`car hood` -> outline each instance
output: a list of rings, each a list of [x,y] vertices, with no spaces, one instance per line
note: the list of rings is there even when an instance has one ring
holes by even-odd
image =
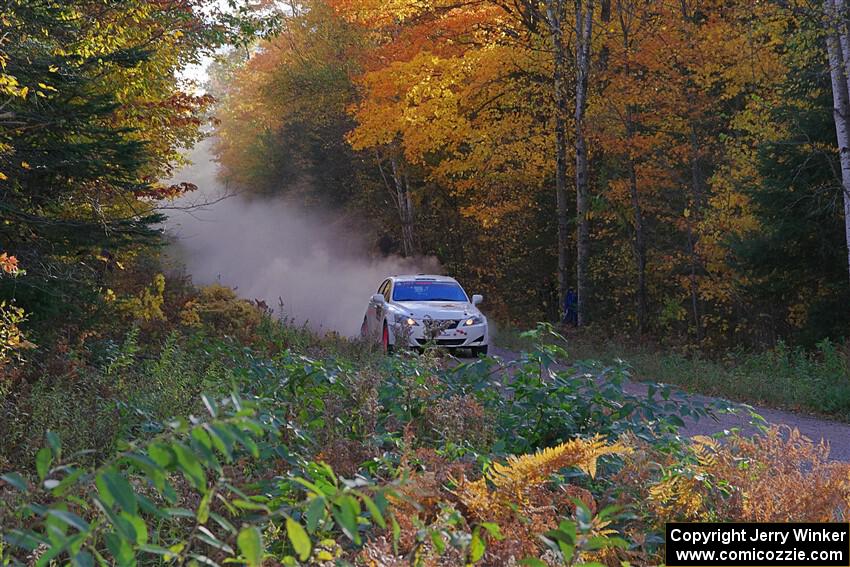
[[[404,302],[396,302],[395,305],[404,312],[405,315],[420,319],[429,316],[433,319],[460,319],[474,315],[480,315],[479,311],[473,304],[466,302],[438,301],[406,301]]]

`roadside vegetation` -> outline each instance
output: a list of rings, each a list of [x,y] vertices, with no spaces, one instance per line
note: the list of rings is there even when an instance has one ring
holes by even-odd
[[[812,349],[790,346],[781,341],[775,347],[758,351],[742,349],[707,354],[685,348],[673,349],[651,344],[637,344],[627,338],[619,338],[590,331],[568,332],[565,347],[571,360],[596,360],[610,364],[625,360],[635,380],[674,384],[689,392],[721,397],[741,402],[826,416],[843,421],[850,421],[850,348],[847,343],[835,343],[825,338]],[[533,345],[519,330],[501,329],[495,337],[496,344],[508,350],[517,351],[529,348]]]
[[[181,282],[165,282],[157,324],[128,317],[123,330],[89,337],[5,366],[0,397],[0,563],[46,565],[53,561],[85,565],[224,564],[234,561],[250,565],[576,565],[589,563],[649,565],[662,563],[664,521],[674,520],[826,521],[843,519],[850,510],[849,464],[829,462],[827,450],[790,432],[771,428],[760,438],[682,438],[676,433],[684,417],[709,418],[723,407],[705,407],[660,387],[648,398],[625,393],[626,365],[564,364],[563,339],[545,324],[523,336],[529,347],[505,370],[492,357],[450,365],[442,353],[383,355],[373,345],[317,335],[273,317],[269,311],[219,286],[197,290]]]

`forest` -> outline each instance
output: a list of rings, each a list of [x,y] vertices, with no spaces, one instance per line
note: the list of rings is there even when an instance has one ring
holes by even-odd
[[[795,412],[782,421],[764,419],[758,408],[804,411],[822,431],[844,431],[850,411],[850,5],[839,0],[0,0],[0,566],[306,565],[341,566],[665,565],[667,522],[845,522],[850,515],[848,448],[801,434]],[[168,213],[205,188],[180,177],[192,149],[211,142],[221,182],[252,199],[278,199],[324,215],[367,241],[373,258],[431,259],[486,298],[486,313],[499,328],[498,355],[461,360],[439,349],[388,353],[371,341],[296,324],[284,309],[217,282],[199,282],[169,263]],[[572,289],[577,297],[575,325],[561,326],[563,301]],[[192,78],[191,68],[207,68],[205,79]]]
[[[331,0],[292,7],[278,35],[258,45],[248,59],[236,51],[216,69],[213,92],[219,101],[218,153],[226,178],[259,193],[293,191],[322,207],[338,207],[370,220],[376,244],[396,253],[436,255],[448,273],[463,274],[492,300],[491,313],[511,322],[557,321],[568,288],[578,291],[580,325],[671,343],[722,349],[731,345],[770,346],[781,340],[809,346],[846,335],[850,303],[842,171],[836,140],[826,18],[820,3],[700,1],[658,2],[604,0],[587,5],[564,2],[383,2]]]

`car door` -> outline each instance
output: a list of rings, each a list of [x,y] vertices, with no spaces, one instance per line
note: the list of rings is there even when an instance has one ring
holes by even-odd
[[[384,306],[376,302],[370,298],[368,307],[367,320],[368,329],[371,336],[374,336],[381,331],[381,326],[383,319],[383,314]],[[386,290],[389,286],[390,280],[385,280],[378,288],[377,293],[386,296]]]

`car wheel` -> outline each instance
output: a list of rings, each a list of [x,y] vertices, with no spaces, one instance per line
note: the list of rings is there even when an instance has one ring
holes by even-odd
[[[471,347],[473,357],[477,358],[481,356],[486,356],[488,353],[488,345],[483,345],[481,346],[475,346]]]
[[[391,354],[393,350],[393,345],[389,341],[389,334],[388,327],[386,322],[384,322],[382,336],[382,345],[383,349],[386,354]]]

